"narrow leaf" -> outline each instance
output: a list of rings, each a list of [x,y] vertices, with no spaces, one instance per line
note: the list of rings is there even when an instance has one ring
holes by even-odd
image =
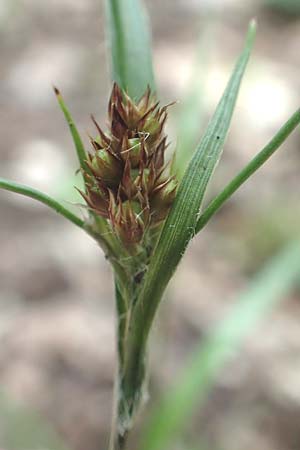
[[[144,93],[148,85],[153,89],[155,88],[154,83],[150,37],[147,17],[141,0],[106,0],[106,25],[111,61],[112,80],[114,81],[133,98],[140,98]]]
[[[29,197],[38,201],[44,204],[52,209],[81,228],[85,228],[85,224],[84,221],[67,209],[60,203],[46,194],[33,188],[4,179],[0,177],[0,188],[16,193]]]
[[[87,156],[79,133],[71,115],[68,109],[65,104],[61,94],[59,90],[54,86],[54,91],[57,97],[58,102],[69,126],[70,130],[73,140],[77,155],[80,167],[83,171],[83,178],[86,182],[86,174],[91,174],[90,169],[86,163]],[[100,228],[106,228],[106,222],[104,218],[97,216],[97,221]],[[95,216],[91,211],[90,214]],[[102,239],[103,242],[106,239]]]
[[[300,109],[298,109],[280,129],[277,133],[265,147],[234,177],[221,193],[216,196],[211,202],[200,217],[197,223],[196,229],[196,233],[200,231],[208,222],[210,219],[221,207],[238,189],[254,173],[268,160],[300,123]]]
[[[54,86],[54,91],[58,101],[60,107],[64,115],[70,129],[77,155],[80,166],[80,168],[89,173],[90,171],[86,163],[87,156],[79,133],[72,117],[67,107],[66,106],[61,94],[59,90]]]
[[[221,100],[187,169],[181,183],[173,206],[167,219],[153,257],[132,319],[135,329],[133,339],[142,342],[146,340],[157,307],[164,290],[184,253],[189,241],[194,235],[200,207],[209,181],[220,157],[229,126],[243,74],[247,64],[254,39],[256,26],[253,21],[249,27],[245,48],[238,61]]]
[[[212,388],[220,371],[224,365],[240,347],[246,337],[251,334],[256,326],[299,281],[300,271],[300,240],[291,243],[285,248],[255,277],[247,290],[239,296],[233,309],[221,325],[217,325],[215,329],[207,339],[199,345],[193,353],[191,361],[185,370],[182,377],[169,392],[155,410],[150,420],[146,431],[143,435],[141,450],[156,450],[167,449],[174,438],[183,431],[195,406],[202,408]]]

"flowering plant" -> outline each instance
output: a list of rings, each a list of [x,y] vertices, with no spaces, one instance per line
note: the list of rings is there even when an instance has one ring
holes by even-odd
[[[297,110],[259,154],[201,211],[206,190],[221,155],[241,82],[249,57],[255,34],[255,22],[250,23],[245,45],[214,114],[191,158],[184,155],[182,149],[178,147],[173,157],[167,162],[165,153],[168,143],[164,129],[168,106],[160,106],[155,88],[148,32],[144,12],[138,0],[107,0],[108,39],[111,52],[113,86],[108,109],[108,131],[103,130],[92,116],[97,135],[90,137],[91,149],[85,149],[78,131],[59,91],[55,88],[56,96],[70,128],[84,182],[84,188],[80,191],[86,213],[83,220],[54,199],[34,189],[0,178],[1,188],[31,197],[47,205],[85,231],[99,244],[111,264],[114,274],[117,321],[118,361],[115,386],[116,400],[110,446],[110,450],[125,450],[128,434],[145,396],[146,350],[149,335],[155,314],[164,292],[182,257],[188,244],[227,200],[279,147],[300,122],[300,110]]]

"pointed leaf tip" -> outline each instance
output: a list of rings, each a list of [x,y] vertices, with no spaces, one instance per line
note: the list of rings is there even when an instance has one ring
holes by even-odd
[[[59,89],[54,85],[53,84],[53,89],[56,96],[60,96],[61,95]]]
[[[252,18],[250,22],[249,21],[247,36],[246,40],[249,45],[251,45],[252,44],[254,39],[255,39],[257,27],[257,22],[255,18]]]
[[[89,169],[86,164],[86,158],[87,158],[84,146],[79,133],[75,124],[72,116],[66,105],[62,96],[59,90],[56,86],[53,86],[54,91],[59,105],[62,111],[70,130],[70,131],[76,151],[80,166],[85,172],[89,172]]]

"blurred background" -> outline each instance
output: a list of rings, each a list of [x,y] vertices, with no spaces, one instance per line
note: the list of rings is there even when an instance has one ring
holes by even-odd
[[[111,272],[101,252],[90,238],[40,204],[13,194],[0,191],[0,448],[6,450],[26,448],[9,436],[11,416],[10,405],[19,405],[46,421],[72,450],[106,450],[110,423],[114,365],[114,310]],[[77,208],[78,199],[73,188],[78,182],[76,175],[77,164],[68,130],[52,90],[52,84],[59,86],[86,143],[87,132],[94,132],[90,118],[91,112],[104,124],[110,85],[104,33],[103,1],[95,0],[53,0],[47,3],[36,0],[0,0],[1,65],[0,104],[0,176],[29,184],[65,201],[66,206]],[[192,94],[197,102],[198,137],[203,129],[221,94],[243,42],[249,19],[257,17],[258,37],[242,88],[225,151],[207,198],[212,197],[256,152],[262,148],[299,105],[300,73],[300,0],[147,0],[153,33],[153,50],[159,95],[164,102],[179,101],[170,111],[169,132],[172,149],[176,144],[176,132],[182,124],[182,109],[185,99]],[[180,373],[191,350],[221,320],[232,305],[232,299],[247,286],[248,281],[279,248],[299,234],[300,218],[299,192],[300,134],[295,132],[268,164],[244,186],[192,243],[170,287],[156,324],[151,351],[151,404],[155,402]],[[187,427],[186,434],[173,448],[186,450],[187,442],[201,450],[300,450],[300,292],[295,288],[243,344],[242,351],[235,356],[221,373],[205,407],[197,410]]]

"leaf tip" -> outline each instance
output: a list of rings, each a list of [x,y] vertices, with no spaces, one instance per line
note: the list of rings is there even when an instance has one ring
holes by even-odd
[[[54,85],[53,84],[53,89],[55,94],[57,97],[61,96],[61,94],[58,88]]]
[[[256,34],[257,26],[257,22],[256,18],[252,18],[249,23],[248,30],[248,39],[252,42]]]

